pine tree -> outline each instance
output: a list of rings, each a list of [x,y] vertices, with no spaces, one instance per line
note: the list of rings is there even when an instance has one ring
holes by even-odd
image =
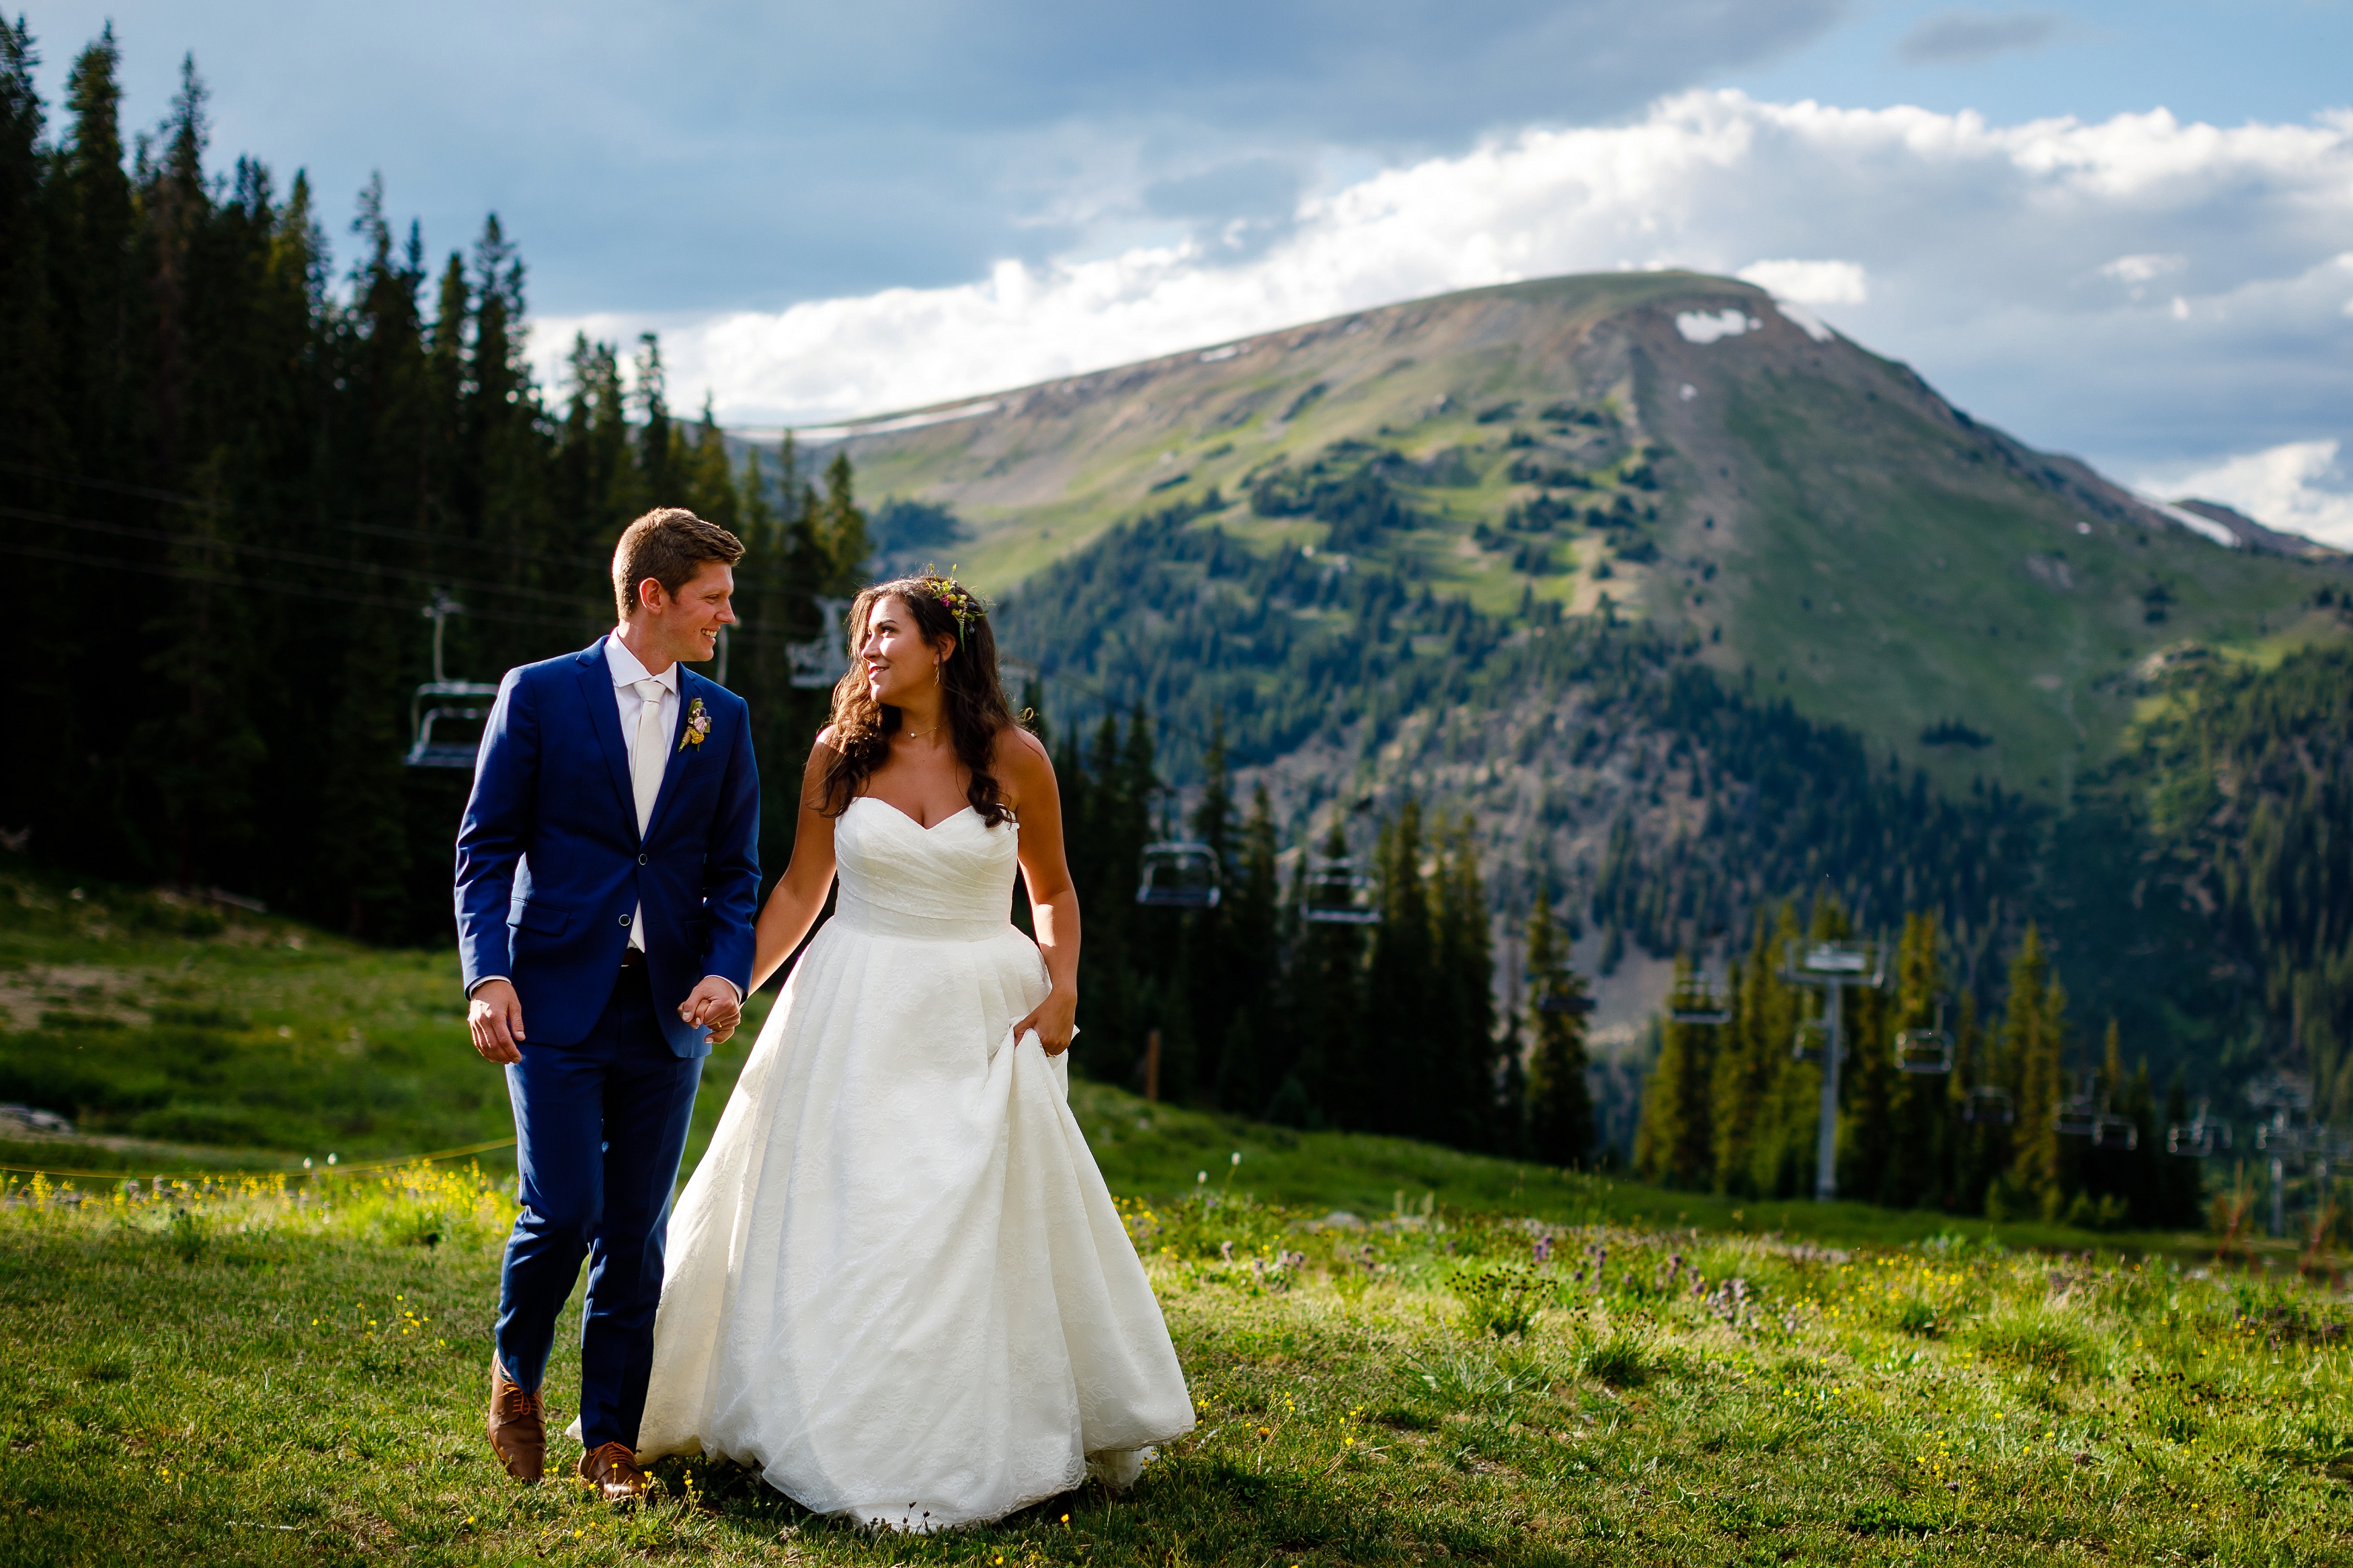
[[[1957,1122],[1949,1086],[1958,1072],[1950,1075],[1903,1074],[1894,1080],[1892,1135],[1883,1178],[1878,1186],[1878,1201],[1894,1206],[1942,1206],[1951,1190],[1952,1131]],[[1896,991],[1887,1026],[1889,1032],[1951,1026],[1940,1007],[1945,986],[1937,915],[1932,910],[1907,913],[1896,962]]]
[[[1351,1130],[1371,1130],[1380,1110],[1370,1056],[1366,1049],[1366,927],[1356,924],[1302,921],[1290,998],[1300,1050],[1293,1071],[1314,1116]],[[1335,819],[1322,847],[1326,861],[1345,861],[1350,849],[1343,826]],[[1305,904],[1307,868],[1303,858],[1289,897],[1295,910]]]
[[[2054,1121],[2065,1090],[2062,1052],[2052,994],[2055,991],[2036,925],[2030,921],[2008,973],[2001,1050],[2005,1067],[2015,1077],[2017,1118],[2013,1132],[2014,1153],[2010,1174],[2023,1201],[2048,1211],[2063,1202],[2061,1149]]]
[[[679,504],[678,477],[674,470],[675,442],[666,396],[666,378],[657,334],[641,333],[634,365],[633,396],[640,411],[637,435],[638,491],[629,505],[636,511]]]
[[[818,537],[837,579],[853,579],[863,573],[871,552],[865,514],[855,503],[853,469],[845,452],[838,452],[825,470],[823,497],[815,520]]]
[[[1713,1075],[1710,1118],[1715,1191],[1736,1195],[1756,1195],[1757,1151],[1765,1130],[1761,1123],[1770,1089],[1788,1059],[1793,1000],[1778,982],[1775,967],[1777,926],[1787,927],[1789,912],[1783,907],[1757,911],[1748,960],[1736,970],[1732,984],[1735,1016],[1719,1045]]]
[[[1437,1087],[1441,1102],[1451,1110],[1453,1127],[1438,1131],[1440,1140],[1464,1149],[1493,1150],[1500,1142],[1492,941],[1488,900],[1479,868],[1474,821],[1466,815],[1446,836],[1439,877],[1435,968],[1438,1033],[1430,1043],[1436,1062],[1445,1072]]]
[[[1646,1178],[1672,1187],[1703,1190],[1714,1183],[1714,1136],[1710,1126],[1718,1026],[1678,1021],[1671,1014],[1660,1022],[1661,1050],[1643,1089],[1634,1154],[1634,1168]],[[1688,953],[1677,955],[1674,982],[1679,990],[1692,980],[1695,968]]]
[[[1440,1063],[1439,1019],[1433,1006],[1438,982],[1432,911],[1422,865],[1424,852],[1419,804],[1409,797],[1395,821],[1384,826],[1377,851],[1381,919],[1374,932],[1366,984],[1366,1069],[1378,1094],[1373,1110],[1374,1130],[1434,1140],[1451,1131],[1443,1093],[1445,1072]]]
[[[1583,978],[1568,966],[1567,951],[1547,897],[1538,895],[1527,928],[1526,958],[1530,987],[1528,1022],[1532,1042],[1527,1086],[1529,1142],[1533,1157],[1550,1165],[1577,1167],[1588,1163],[1596,1152],[1593,1108],[1587,1079],[1586,1013],[1581,1009],[1588,995]]]

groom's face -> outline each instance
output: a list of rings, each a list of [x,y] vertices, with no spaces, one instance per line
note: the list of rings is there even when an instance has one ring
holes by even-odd
[[[637,619],[659,651],[676,661],[704,662],[715,657],[719,630],[736,622],[731,605],[733,584],[732,568],[723,562],[705,562],[673,596],[662,589],[658,580],[649,579],[640,588],[641,613]]]

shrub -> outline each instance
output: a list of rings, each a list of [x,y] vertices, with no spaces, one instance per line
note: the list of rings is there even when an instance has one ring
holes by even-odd
[[[2100,1358],[2096,1340],[2081,1325],[2061,1312],[2041,1306],[2025,1306],[1998,1313],[1980,1323],[1970,1337],[1974,1345],[1989,1359],[2016,1367],[2045,1372],[2059,1377],[2079,1376],[2094,1369]]]
[[[1614,1331],[1606,1338],[1588,1345],[1580,1357],[1580,1370],[1587,1375],[1616,1388],[1638,1387],[1648,1382],[1655,1368],[1655,1360],[1649,1348],[1640,1338],[1623,1331]]]
[[[1463,1308],[1463,1325],[1470,1332],[1504,1337],[1524,1335],[1540,1316],[1540,1301],[1555,1287],[1555,1281],[1525,1263],[1487,1258],[1459,1266],[1448,1275],[1448,1288]]]

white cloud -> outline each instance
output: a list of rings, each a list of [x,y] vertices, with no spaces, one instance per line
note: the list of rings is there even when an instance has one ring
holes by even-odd
[[[2176,499],[2197,499],[2221,502],[2267,526],[2296,533],[2341,548],[2353,549],[2353,477],[2339,461],[2340,444],[2336,438],[2286,443],[2233,457],[2211,466],[2144,477],[2140,488]]]
[[[1739,270],[1736,276],[1769,291],[1780,299],[1806,305],[1843,305],[1865,303],[1869,296],[1866,270],[1856,262],[1839,260],[1769,259],[1754,262]]]
[[[2131,285],[2144,284],[2158,277],[2182,270],[2187,265],[2187,258],[2178,254],[2138,254],[2121,257],[2102,265],[2098,269],[2100,273]]]
[[[1524,132],[1461,154],[1390,168],[1300,204],[1284,236],[1237,262],[1214,244],[1177,243],[1031,266],[1004,261],[987,279],[659,324],[678,407],[691,407],[710,387],[723,419],[754,425],[897,410],[1186,349],[1422,294],[1556,273],[1662,265],[1749,274],[1793,301],[1835,307],[1842,332],[1907,360],[1964,405],[2033,441],[2138,471],[2353,434],[2353,317],[2345,312],[2345,256],[2353,255],[2353,110],[2297,125],[2183,123],[2161,110],[2085,123],[2064,118],[1998,127],[1974,113],[1758,102],[1734,92],[1691,92],[1662,100],[1633,123]],[[552,363],[578,322],[549,320],[534,343]],[[2155,301],[2119,296],[2162,275],[2176,286]],[[625,337],[639,323],[608,316],[591,329]]]

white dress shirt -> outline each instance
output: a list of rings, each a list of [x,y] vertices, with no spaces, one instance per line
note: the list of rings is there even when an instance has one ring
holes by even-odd
[[[666,689],[665,704],[670,709],[665,733],[667,742],[676,739],[681,689],[680,666],[673,661],[659,676],[650,674],[617,636],[607,636],[605,645],[606,660],[614,684],[622,734],[632,766],[638,727],[645,700],[636,690],[637,683],[649,679],[658,680]]]

